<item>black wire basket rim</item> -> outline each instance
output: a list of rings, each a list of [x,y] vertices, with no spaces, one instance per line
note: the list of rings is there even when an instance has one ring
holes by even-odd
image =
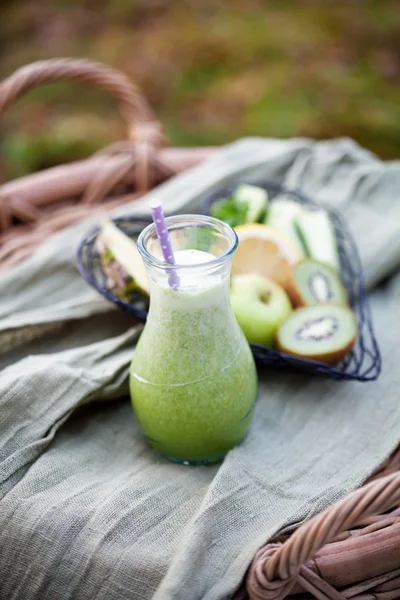
[[[364,275],[357,247],[340,213],[333,209],[324,207],[330,215],[338,236],[338,245],[344,240],[350,251],[343,254],[351,267],[352,284],[356,285],[357,299],[356,315],[359,328],[357,344],[360,348],[361,358],[357,357],[353,350],[339,366],[332,366],[310,359],[297,357],[257,344],[250,344],[254,355],[259,364],[282,370],[289,370],[307,374],[322,375],[338,380],[356,380],[364,382],[376,380],[381,372],[382,362],[378,344],[374,334],[370,309],[364,285]],[[77,252],[76,262],[79,272],[90,285],[111,302],[141,321],[145,321],[147,317],[147,310],[139,306],[137,302],[129,302],[120,298],[105,286],[106,275],[101,275],[101,267],[96,257],[95,242],[101,226],[95,226],[88,232],[79,245]],[[284,194],[316,210],[321,207],[314,204],[303,192],[272,182],[264,183],[240,180],[235,184],[220,188],[204,197],[201,214],[209,214],[213,202],[229,195],[239,184],[247,183],[261,187],[273,196]],[[148,217],[127,215],[111,219],[124,230],[128,228],[131,234],[138,235],[142,229],[152,222]],[[367,359],[371,360],[369,366],[363,365]]]

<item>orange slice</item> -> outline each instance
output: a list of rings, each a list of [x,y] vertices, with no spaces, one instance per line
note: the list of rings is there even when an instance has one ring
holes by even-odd
[[[284,287],[290,276],[292,268],[302,257],[299,251],[287,235],[264,224],[247,224],[239,226],[235,229],[239,239],[239,244],[233,260],[232,273],[234,275],[249,273],[255,273],[272,279]]]

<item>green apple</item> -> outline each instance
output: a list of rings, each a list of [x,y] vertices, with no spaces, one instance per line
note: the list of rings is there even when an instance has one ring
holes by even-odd
[[[254,343],[273,347],[275,334],[279,326],[292,312],[292,305],[285,291],[275,282],[263,276],[255,274],[245,274],[232,277],[230,297],[234,314],[248,341]]]

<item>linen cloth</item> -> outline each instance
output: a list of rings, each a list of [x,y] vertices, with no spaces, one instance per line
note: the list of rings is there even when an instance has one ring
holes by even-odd
[[[219,150],[213,158],[161,186],[145,198],[116,212],[148,215],[147,200],[157,194],[169,214],[198,211],[202,194],[239,179],[264,179],[300,189],[322,205],[331,205],[341,211],[355,236],[363,259],[377,337],[383,354],[383,373],[374,383],[340,382],[265,370],[260,373],[260,394],[250,435],[242,445],[229,453],[221,466],[191,468],[169,463],[155,454],[142,439],[127,394],[128,367],[141,326],[109,305],[81,279],[74,265],[77,244],[93,221],[87,221],[53,236],[29,260],[0,276],[0,430],[0,599],[5,600],[146,600],[220,600],[229,598],[239,584],[256,550],[273,535],[298,525],[360,485],[400,442],[399,362],[400,306],[400,162],[384,163],[348,139],[317,143],[307,139],[281,140],[255,138],[242,140]]]

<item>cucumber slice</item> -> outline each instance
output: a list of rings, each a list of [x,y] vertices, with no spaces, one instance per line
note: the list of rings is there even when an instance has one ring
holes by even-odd
[[[340,261],[337,247],[337,243],[333,225],[326,211],[322,210],[314,210],[316,211],[307,210],[297,217],[295,223],[298,234],[309,257],[329,265],[340,272]]]
[[[256,186],[246,184],[242,184],[236,188],[232,196],[234,200],[240,204],[244,204],[247,205],[247,210],[245,218],[245,223],[252,223],[259,222],[264,217],[267,210],[268,200],[268,194],[265,190]]]
[[[274,199],[270,204],[267,217],[265,220],[265,224],[286,234],[292,241],[303,257],[304,255],[304,249],[295,226],[295,221],[305,210],[302,205],[297,202],[287,198],[285,196],[281,196]]]

